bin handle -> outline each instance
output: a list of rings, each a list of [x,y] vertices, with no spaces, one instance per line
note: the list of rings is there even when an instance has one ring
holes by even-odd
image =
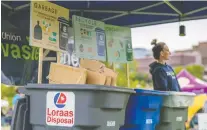
[[[76,127],[83,128],[83,129],[87,127],[88,128],[96,129],[101,126],[99,125],[76,125]]]
[[[120,111],[124,108],[114,107],[106,107],[108,108],[104,107],[99,108],[104,111],[112,111],[112,110],[116,111]]]

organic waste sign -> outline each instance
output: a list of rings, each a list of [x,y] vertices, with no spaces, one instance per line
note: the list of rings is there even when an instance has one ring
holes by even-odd
[[[117,26],[111,25],[107,25],[106,23],[105,28],[106,37],[107,55],[108,61],[113,62],[118,62],[125,63],[133,60],[133,52],[131,40],[131,30],[130,28]]]

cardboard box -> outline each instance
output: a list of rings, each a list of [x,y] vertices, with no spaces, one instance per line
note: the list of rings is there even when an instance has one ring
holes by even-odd
[[[80,67],[84,68],[88,70],[99,72],[100,72],[104,69],[102,68],[105,67],[105,64],[102,63],[98,61],[94,60],[85,59],[81,59],[80,62]]]
[[[111,85],[112,86],[116,86],[117,77],[117,73],[112,70],[108,68],[104,68],[104,73],[102,73],[106,76],[108,76],[112,78],[110,86]]]
[[[86,78],[87,74],[86,69],[82,68],[77,68],[66,65],[64,65],[57,63],[51,63],[50,68],[49,77],[48,75],[49,80],[49,84],[85,84],[86,82]]]
[[[111,86],[112,78],[113,77],[107,76],[106,77],[105,85],[107,86]]]
[[[102,74],[101,74],[98,72],[87,70],[87,76],[86,83],[89,84],[100,85],[104,85],[106,81],[106,76]]]
[[[116,73],[112,70],[108,68],[106,68],[105,64],[102,63],[98,61],[94,60],[85,59],[81,59],[80,63],[80,67],[83,68],[87,69],[87,79],[86,83],[89,84],[95,84],[111,86],[116,86],[117,73]]]

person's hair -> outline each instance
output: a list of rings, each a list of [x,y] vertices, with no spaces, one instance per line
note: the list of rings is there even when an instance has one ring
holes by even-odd
[[[17,94],[20,94],[19,89],[17,87],[16,90],[15,90]]]
[[[165,45],[167,45],[163,42],[161,42],[157,43],[157,39],[153,39],[153,42],[152,40],[151,45],[155,46],[152,48],[153,56],[156,60],[159,60],[160,56],[160,52],[163,50],[164,46]]]

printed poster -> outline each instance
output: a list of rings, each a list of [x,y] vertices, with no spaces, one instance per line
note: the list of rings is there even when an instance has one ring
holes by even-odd
[[[131,38],[131,30],[130,28],[117,26],[111,25],[105,25],[106,38],[107,54],[107,60],[110,62],[127,63],[125,62],[132,61],[133,59],[133,52]]]
[[[1,29],[1,83],[9,85],[23,86],[27,84],[28,83],[37,83],[37,75],[39,54],[39,48],[35,47],[29,45],[29,37],[28,28],[24,29],[21,29],[14,26],[10,21],[3,19],[2,20],[2,25],[3,25]],[[47,71],[48,65],[47,68],[43,70],[43,74]]]
[[[68,34],[69,18],[69,9],[68,9],[46,1],[31,1],[30,22],[30,37],[31,37],[30,41],[30,45],[33,46],[44,48],[49,50],[58,51],[65,50],[65,45],[67,44],[68,40]]]
[[[73,22],[75,41],[75,49],[78,56],[78,57],[82,58],[93,59],[97,60],[106,61],[106,43],[104,26],[104,22],[94,20],[78,16],[74,15],[73,16],[72,18]]]
[[[61,55],[61,59],[60,63],[66,65],[72,66],[75,67],[79,67],[80,62],[80,58],[78,57],[77,56],[75,50],[75,46],[74,37],[73,28],[69,27],[68,30],[69,28],[69,37],[68,42],[66,46],[66,52],[63,52]]]

